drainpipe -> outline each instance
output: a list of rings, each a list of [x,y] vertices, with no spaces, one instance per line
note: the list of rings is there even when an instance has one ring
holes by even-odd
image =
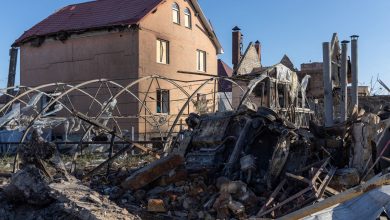
[[[352,73],[352,81],[351,98],[351,102],[353,107],[356,106],[358,106],[359,102],[358,104],[358,40],[359,36],[358,35],[354,35],[352,36],[351,37],[351,57],[352,69],[351,67]]]
[[[323,45],[323,71],[324,93],[324,98],[325,120],[325,127],[329,127],[333,126],[333,92],[331,74],[332,76],[331,59],[331,47],[329,42],[324,42]]]
[[[348,54],[348,45],[349,41],[341,41],[342,45],[341,64],[341,77],[340,81],[341,85],[341,95],[340,104],[341,122],[345,122],[347,120],[348,104],[348,60],[347,62]]]

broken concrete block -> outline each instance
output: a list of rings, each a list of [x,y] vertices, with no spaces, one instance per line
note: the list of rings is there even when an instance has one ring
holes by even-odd
[[[151,212],[158,212],[162,213],[167,211],[164,204],[163,200],[159,199],[149,199],[148,202],[148,211]]]
[[[145,186],[151,183],[167,173],[181,165],[184,165],[184,159],[182,156],[173,154],[173,155],[168,156],[159,160],[153,162],[147,166],[137,171],[121,183],[122,188],[135,190],[140,189]]]
[[[49,181],[46,175],[42,171],[37,168],[33,166],[28,166],[18,172],[12,176],[11,181],[9,185],[5,187],[4,192],[8,199],[9,200],[15,202],[21,202],[26,203],[32,205],[40,206],[44,206],[48,204],[53,200],[50,196],[50,188],[48,187]]]

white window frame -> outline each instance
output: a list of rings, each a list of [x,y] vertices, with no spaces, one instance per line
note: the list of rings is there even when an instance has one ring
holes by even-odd
[[[197,68],[196,66],[197,70],[197,71],[202,72],[206,72],[207,70],[207,54],[206,52],[201,50],[197,50],[196,54],[197,56]]]
[[[157,89],[156,94],[156,113],[161,114],[169,114],[170,112],[170,92],[169,90],[161,89]],[[169,100],[164,100],[164,97],[168,99]]]
[[[169,41],[168,41],[161,39],[157,39],[156,42],[156,62],[162,64],[169,64],[170,58]]]
[[[180,26],[180,7],[175,1],[172,6],[172,22],[175,24],[179,24]]]
[[[184,26],[189,29],[193,28],[192,27],[192,17],[191,12],[189,8],[185,8],[184,13],[185,17],[184,18]]]

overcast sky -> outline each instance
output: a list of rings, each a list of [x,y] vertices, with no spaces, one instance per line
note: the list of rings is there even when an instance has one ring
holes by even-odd
[[[360,57],[360,79],[361,83],[369,84],[372,76],[378,76],[390,86],[390,25],[390,0],[382,0],[369,1],[363,0],[247,0],[241,1],[233,0],[199,0],[206,15],[211,21],[226,53],[220,56],[226,63],[231,64],[231,29],[237,25],[242,29],[246,46],[249,42],[258,40],[262,43],[263,53],[263,65],[272,65],[278,63],[284,54],[288,55],[298,68],[301,63],[308,62],[322,61],[322,42],[330,41],[333,33],[337,31],[340,40],[349,39],[350,35],[356,34],[360,35],[359,43]],[[0,16],[0,23],[2,28],[0,37],[0,87],[6,86],[9,59],[9,47],[23,32],[55,11],[64,6],[85,1],[79,0],[2,0],[2,9]]]

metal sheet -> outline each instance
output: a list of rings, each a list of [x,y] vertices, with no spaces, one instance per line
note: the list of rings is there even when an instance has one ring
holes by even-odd
[[[383,187],[376,189],[370,191],[357,198],[324,210],[320,212],[314,214],[308,217],[304,218],[304,220],[326,220],[330,219],[337,220],[351,219],[358,220],[377,219],[384,210],[388,214],[390,210],[390,186],[383,186]]]

